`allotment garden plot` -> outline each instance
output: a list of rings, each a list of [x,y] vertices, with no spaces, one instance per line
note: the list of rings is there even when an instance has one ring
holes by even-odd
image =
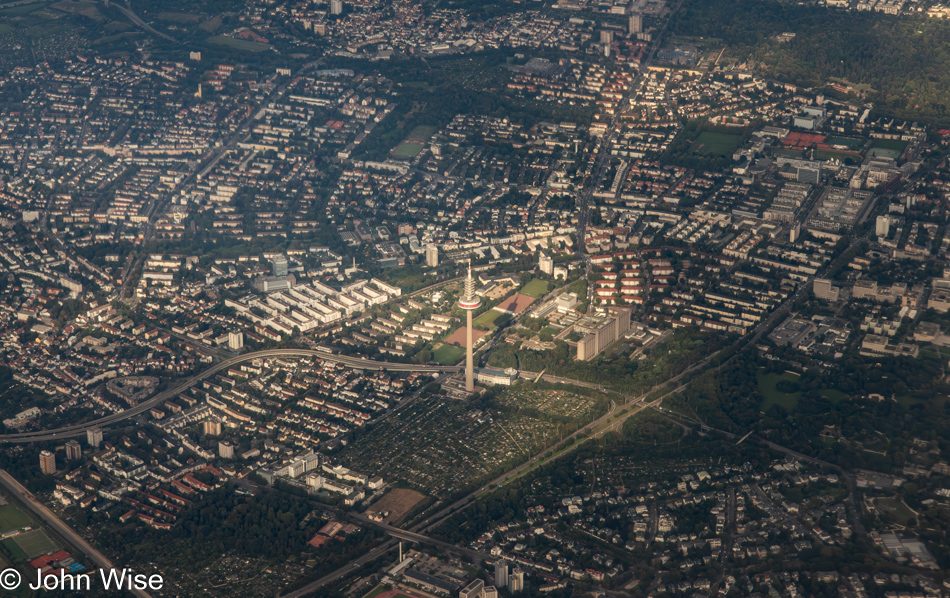
[[[439,397],[421,399],[374,426],[370,431],[350,444],[338,457],[344,464],[357,470],[373,470],[385,478],[401,480],[438,498],[444,498],[458,491],[471,488],[499,472],[525,460],[603,412],[607,404],[606,398],[592,398],[561,390],[542,390],[520,387],[504,390],[487,405],[462,402]]]

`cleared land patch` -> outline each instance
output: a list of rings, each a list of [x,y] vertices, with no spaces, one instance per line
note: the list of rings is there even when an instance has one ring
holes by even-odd
[[[390,491],[367,509],[365,513],[367,516],[379,513],[389,513],[381,520],[385,523],[395,525],[402,521],[416,506],[426,500],[426,495],[416,491],[408,489],[398,488]]]

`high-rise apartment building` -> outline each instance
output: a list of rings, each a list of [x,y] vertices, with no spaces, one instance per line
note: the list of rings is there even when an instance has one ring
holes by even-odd
[[[77,460],[81,458],[82,454],[82,450],[80,444],[75,440],[71,440],[65,443],[65,448],[66,456],[67,460]]]
[[[103,431],[99,428],[93,428],[86,431],[88,444],[94,448],[98,448],[101,444],[103,440]]]
[[[425,253],[427,266],[432,267],[438,266],[439,262],[439,255],[438,246],[430,242],[426,247]]]
[[[56,473],[56,463],[55,454],[45,450],[40,453],[40,468],[42,473],[46,475],[52,475]]]

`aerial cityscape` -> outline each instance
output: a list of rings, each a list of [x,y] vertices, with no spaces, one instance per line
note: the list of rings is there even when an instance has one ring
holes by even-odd
[[[13,596],[377,598],[950,597],[950,5],[931,0],[0,0],[0,591]]]

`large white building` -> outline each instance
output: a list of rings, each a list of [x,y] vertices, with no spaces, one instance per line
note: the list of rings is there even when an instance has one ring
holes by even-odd
[[[437,245],[429,243],[426,247],[425,253],[426,261],[427,266],[432,267],[438,266],[439,262],[439,253]]]

